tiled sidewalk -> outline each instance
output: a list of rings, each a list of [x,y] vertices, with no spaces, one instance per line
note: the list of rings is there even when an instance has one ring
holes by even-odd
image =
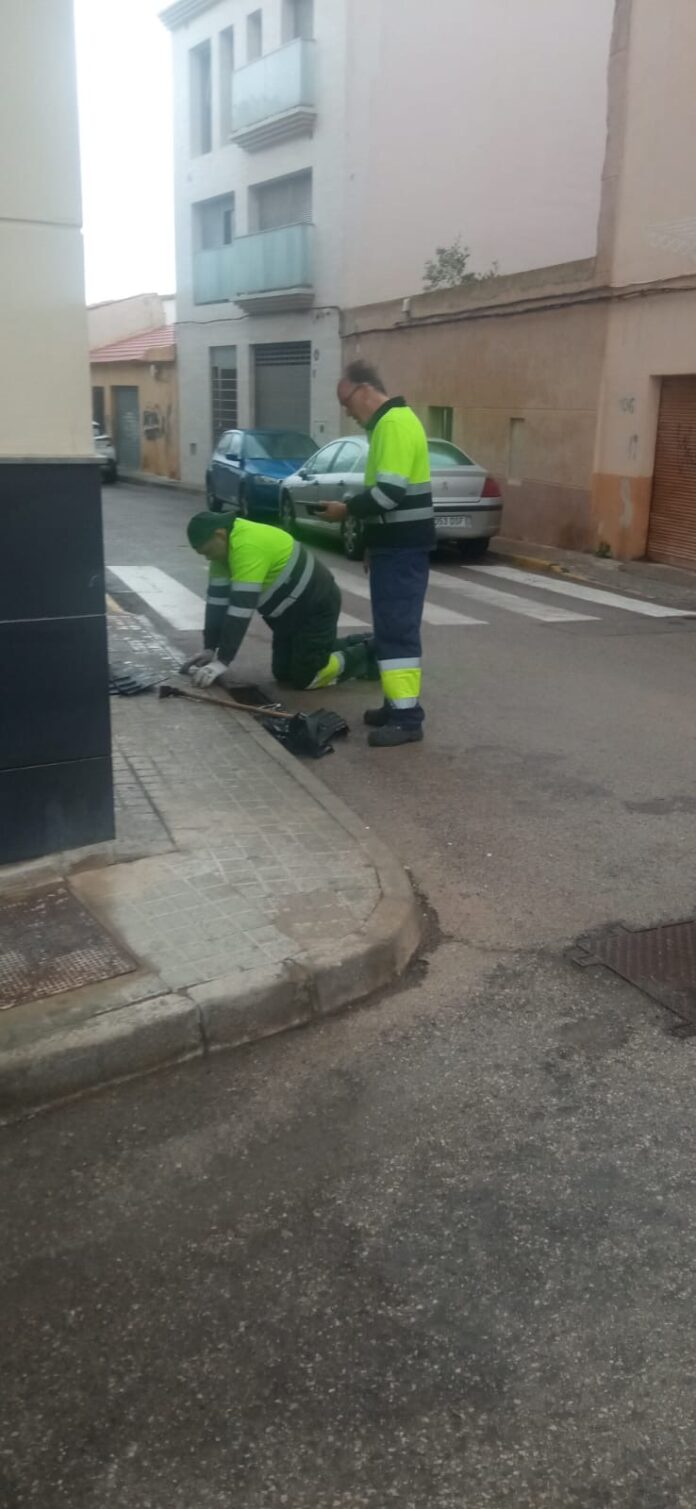
[[[108,980],[94,973],[91,984],[0,1010],[0,1114],[7,1115],[167,1063],[247,1042],[306,1022],[362,998],[395,978],[418,946],[422,922],[407,879],[399,865],[305,765],[294,759],[245,713],[151,693],[112,701],[117,836],[115,844],[2,873],[0,891],[7,901],[59,881],[105,930],[133,967]],[[178,656],[163,643],[153,652],[165,676]],[[126,623],[118,632],[122,642],[135,627]],[[76,957],[82,962],[81,941],[75,940]]]
[[[276,759],[268,738],[255,737],[250,717],[195,703],[147,696],[112,701],[114,744],[118,763],[119,855],[126,845],[132,863],[90,873],[89,892],[139,957],[147,960],[169,989],[178,989],[235,971],[241,972],[302,956],[308,944],[315,940],[339,941],[365,923],[380,897],[379,882],[368,856]],[[157,856],[135,860],[141,833],[140,855],[149,851],[154,840]]]

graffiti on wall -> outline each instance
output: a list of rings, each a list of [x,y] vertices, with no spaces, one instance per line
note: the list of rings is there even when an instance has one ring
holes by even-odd
[[[165,412],[159,404],[148,406],[143,411],[142,422],[144,438],[149,441],[167,440],[170,434],[171,424],[171,404]]]

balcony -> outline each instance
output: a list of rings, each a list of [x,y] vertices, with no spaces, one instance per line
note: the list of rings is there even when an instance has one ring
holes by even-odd
[[[235,239],[232,245],[215,250],[199,251],[194,255],[194,304],[205,304],[233,301],[249,313],[266,313],[310,308],[314,302],[313,257],[313,225],[297,224]]]
[[[249,152],[255,152],[283,140],[312,134],[316,118],[315,97],[315,43],[310,41],[298,39],[233,73],[232,125],[231,140]]]

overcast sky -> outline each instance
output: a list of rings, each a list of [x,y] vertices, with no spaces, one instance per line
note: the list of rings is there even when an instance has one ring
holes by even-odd
[[[74,0],[77,40],[87,298],[90,303],[146,291],[173,292],[175,285],[173,216],[170,36],[157,18],[166,0]]]

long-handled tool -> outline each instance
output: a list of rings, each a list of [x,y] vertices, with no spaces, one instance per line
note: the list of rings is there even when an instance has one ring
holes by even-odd
[[[268,718],[288,719],[292,715],[285,711],[279,709],[277,704],[263,705],[256,705],[235,700],[230,693],[213,686],[207,689],[197,687],[185,676],[174,676],[164,681],[159,685],[158,694],[160,698],[174,697],[178,696],[215,704],[230,709]]]
[[[180,696],[251,714],[260,718],[265,728],[291,752],[299,756],[319,758],[333,751],[332,739],[350,731],[347,722],[336,713],[322,709],[309,713],[291,713],[276,706],[257,706],[237,701],[227,692],[214,686],[207,689],[195,687],[185,676],[175,676],[160,684],[158,695],[162,698]]]

